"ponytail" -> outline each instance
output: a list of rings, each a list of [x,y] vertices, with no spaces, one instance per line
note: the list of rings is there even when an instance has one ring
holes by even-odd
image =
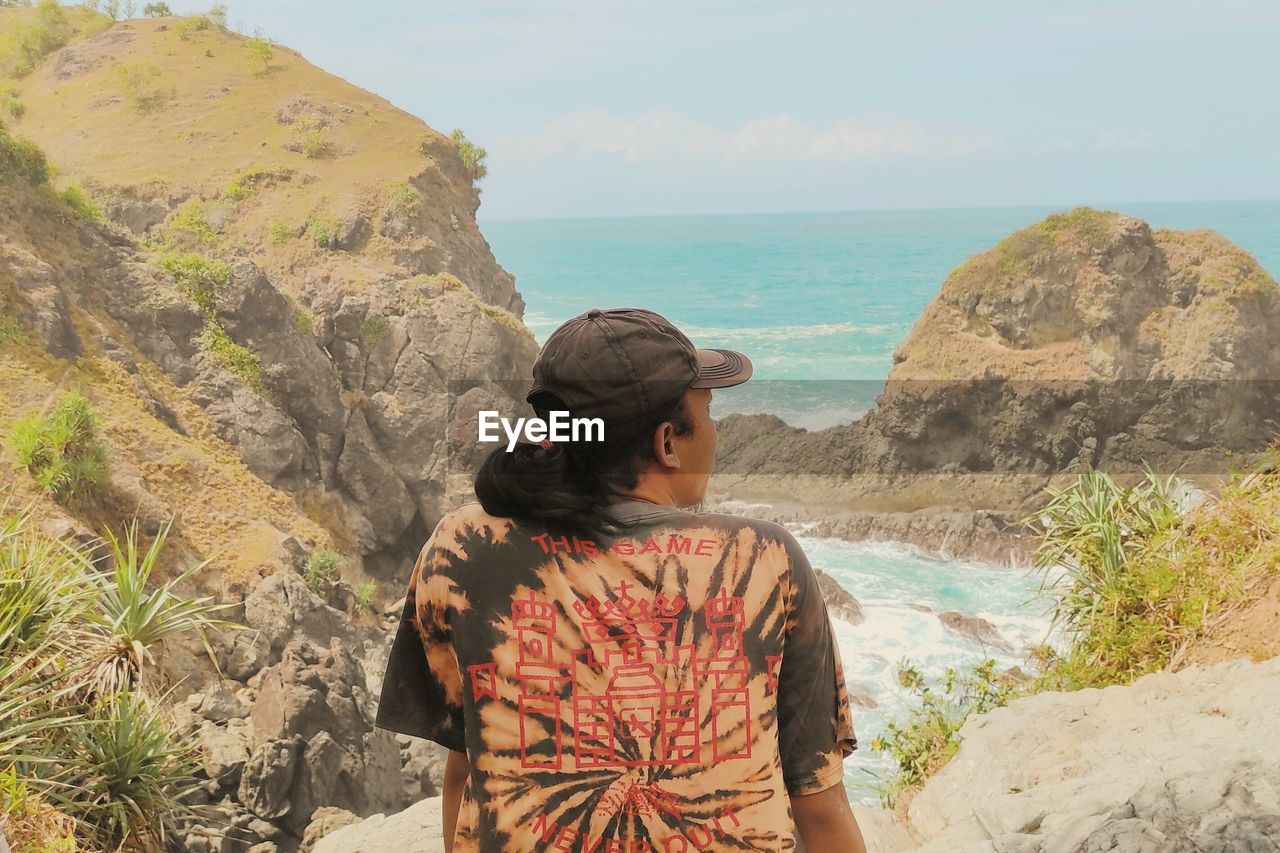
[[[685,411],[683,396],[671,410],[641,421],[605,425],[605,441],[599,442],[556,443],[546,448],[530,443],[519,443],[509,452],[502,446],[495,447],[484,460],[474,480],[474,493],[483,507],[490,515],[542,522],[556,528],[608,535],[619,529],[616,521],[605,512],[605,506],[622,491],[635,488],[641,471],[655,460],[651,449],[654,432],[662,422],[671,421],[678,436],[691,432],[693,423]],[[566,408],[547,395],[533,403],[535,412],[544,419],[549,411]]]

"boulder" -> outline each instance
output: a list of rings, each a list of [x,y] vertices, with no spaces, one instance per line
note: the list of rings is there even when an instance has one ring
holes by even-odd
[[[1131,685],[1029,696],[964,723],[958,753],[913,799],[908,810],[911,827],[930,852],[1006,850],[1051,853],[1106,850],[1274,850],[1280,837],[1280,739],[1275,737],[1275,709],[1280,706],[1280,657],[1258,664],[1241,658],[1212,666],[1144,676]]]
[[[361,818],[352,812],[339,808],[326,806],[316,809],[312,816],[311,822],[307,826],[297,853],[310,853],[321,839],[336,832],[340,828],[360,822]]]
[[[306,742],[299,736],[281,739],[273,739],[259,745],[255,748],[244,769],[238,791],[238,800],[256,816],[270,820],[278,819],[288,814],[291,808],[290,796],[294,784],[299,754]]]
[[[273,662],[291,638],[302,637],[327,647],[331,639],[346,632],[348,624],[343,613],[326,605],[307,585],[303,578],[295,572],[285,571],[272,575],[258,583],[245,599],[245,625],[256,631]],[[245,640],[253,645],[249,648],[258,649],[257,640]],[[246,650],[245,656],[253,654]]]
[[[939,621],[947,628],[968,637],[986,647],[991,647],[1007,653],[1014,651],[1012,645],[1004,638],[993,624],[984,618],[951,610],[938,614]]]
[[[234,724],[221,725],[207,720],[199,728],[197,738],[201,751],[201,765],[209,779],[216,781],[222,787],[235,789],[239,784],[242,772],[249,758],[249,737],[246,723],[237,720]]]
[[[831,615],[855,625],[861,624],[865,618],[860,604],[855,597],[846,590],[830,575],[819,569],[815,569],[820,591]]]
[[[289,833],[300,837],[315,808],[331,804],[363,815],[375,810],[400,808],[407,802],[399,752],[393,734],[373,727],[374,703],[367,690],[363,668],[351,652],[349,635],[332,637],[326,647],[299,635],[286,644],[280,662],[263,669],[250,716],[255,756],[262,752],[264,768],[283,764],[283,759],[269,760],[283,749],[281,743],[297,743],[298,765],[290,768],[287,779],[264,774],[260,791],[249,791],[241,785],[241,800],[261,816],[280,821]]]
[[[342,828],[320,840],[314,847],[314,853],[350,853],[355,850],[364,853],[443,853],[444,849],[441,797],[432,797],[418,802],[401,812],[389,815],[377,814],[362,821]]]

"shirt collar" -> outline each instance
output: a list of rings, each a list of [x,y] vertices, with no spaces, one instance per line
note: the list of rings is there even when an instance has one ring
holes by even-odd
[[[612,501],[605,505],[605,509],[612,517],[625,524],[634,524],[686,513],[688,511],[678,507],[653,503],[641,500],[627,498]]]

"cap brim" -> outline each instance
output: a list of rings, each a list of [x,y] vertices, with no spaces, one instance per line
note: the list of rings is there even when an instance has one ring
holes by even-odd
[[[692,384],[692,388],[719,388],[735,386],[748,380],[752,374],[753,366],[749,359],[740,352],[722,349],[706,349],[698,348],[697,355],[699,370],[698,379]]]

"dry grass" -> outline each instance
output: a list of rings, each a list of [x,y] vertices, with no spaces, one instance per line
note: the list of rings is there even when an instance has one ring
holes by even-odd
[[[24,412],[40,409],[70,386],[84,388],[101,420],[101,430],[115,457],[141,472],[147,490],[177,514],[180,535],[174,535],[174,551],[186,551],[189,557],[219,555],[214,563],[215,569],[244,575],[270,563],[271,554],[235,545],[262,539],[255,527],[263,521],[298,536],[309,548],[330,543],[330,537],[322,527],[311,521],[289,496],[272,488],[250,472],[229,445],[216,436],[203,409],[188,398],[188,390],[175,387],[164,374],[134,353],[147,384],[169,404],[189,432],[184,437],[153,417],[141,400],[132,376],[116,363],[93,355],[68,365],[30,345],[11,342],[0,348],[0,387],[6,388],[7,405],[0,410],[0,434],[6,434]],[[21,501],[36,500],[41,515],[55,517],[65,511],[37,493],[29,478],[13,476],[17,464],[7,446],[0,450],[0,481]],[[80,520],[94,530],[109,525],[119,528],[128,520],[108,507],[89,507],[78,513]]]

